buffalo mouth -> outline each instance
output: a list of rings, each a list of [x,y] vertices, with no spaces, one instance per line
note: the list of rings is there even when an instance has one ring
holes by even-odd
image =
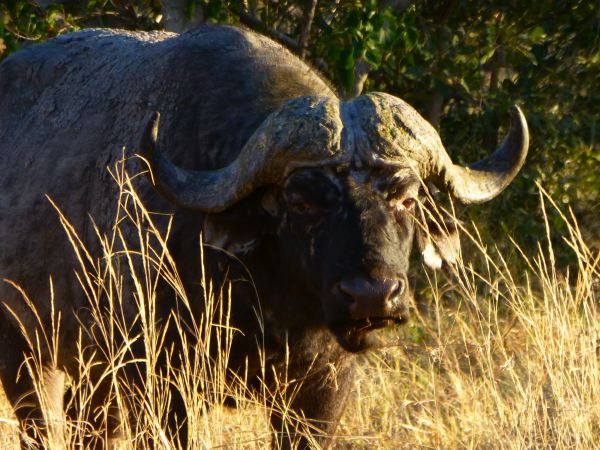
[[[394,325],[401,325],[407,321],[406,316],[398,316],[396,317],[373,317],[356,320],[350,320],[333,324],[331,328],[341,346],[346,350],[352,352],[361,352],[378,346],[378,342],[372,337],[372,331],[390,327]]]

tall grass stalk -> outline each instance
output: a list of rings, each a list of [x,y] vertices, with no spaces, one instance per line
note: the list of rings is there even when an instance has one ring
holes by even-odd
[[[561,213],[569,231],[562,242],[576,254],[577,266],[563,271],[556,268],[550,225],[537,253],[507,260],[496,248],[489,248],[474,225],[461,228],[462,239],[471,250],[468,263],[461,260],[443,276],[428,272],[426,288],[419,290],[410,324],[391,332],[398,344],[360,357],[356,387],[344,417],[337,441],[340,448],[596,448],[600,439],[599,313],[600,254],[588,248],[572,215]],[[23,369],[33,376],[46,419],[29,423],[28,434],[41,436],[47,446],[64,443],[67,448],[81,448],[82,443],[107,438],[106,425],[120,415],[128,419],[120,421],[123,448],[181,448],[181,443],[173,429],[173,407],[178,400],[186,406],[189,448],[266,448],[273,438],[267,419],[274,413],[289,418],[288,426],[304,434],[310,431],[303,418],[292,415],[288,407],[292,386],[283,373],[275,391],[264,386],[258,393],[248,390],[244,374],[228,372],[231,344],[240,332],[230,325],[232,302],[229,286],[213,286],[205,273],[197,274],[203,290],[203,302],[188,298],[166,244],[172,226],[169,218],[147,211],[135,191],[135,177],[129,177],[121,160],[111,172],[119,188],[114,225],[110,230],[95,229],[101,255],[95,258],[57,205],[57,211],[81,266],[77,276],[88,303],[79,337],[78,376],[68,380],[67,402],[57,410],[45,397],[41,347],[47,348],[56,364],[61,317],[55,314],[48,336],[26,335],[32,351]],[[160,312],[159,297],[165,293],[177,299],[177,310],[166,316]],[[540,189],[542,209],[556,206],[545,192]],[[181,345],[168,347],[172,331]],[[234,411],[225,406],[232,397],[238,406]],[[263,357],[263,374],[268,370]],[[180,398],[173,398],[173,386]]]
[[[366,357],[369,363],[361,365],[361,379],[344,423],[344,432],[351,436],[346,439],[355,445],[409,448],[600,448],[600,322],[598,312],[600,285],[600,253],[592,251],[586,244],[572,215],[560,214],[570,232],[562,240],[577,256],[577,266],[563,271],[556,269],[550,227],[546,218],[546,236],[541,239],[537,255],[527,255],[520,250],[520,260],[507,261],[497,249],[488,249],[477,233],[462,228],[462,239],[476,249],[469,257],[471,262],[457,264],[449,277],[430,276],[427,297],[416,307],[412,323],[400,331],[399,345]],[[558,210],[550,197],[540,187],[540,200],[545,219],[546,203]]]

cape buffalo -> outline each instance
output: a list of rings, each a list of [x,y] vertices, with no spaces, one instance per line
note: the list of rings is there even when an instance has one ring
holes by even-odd
[[[247,370],[250,382],[260,376],[256,342],[262,342],[268,363],[276,372],[285,363],[289,378],[304,379],[290,406],[330,436],[334,431],[353,380],[354,355],[372,346],[370,331],[406,320],[409,291],[407,278],[409,257],[415,236],[426,263],[435,268],[456,257],[457,237],[450,225],[433,227],[425,234],[417,224],[428,186],[435,186],[464,205],[491,200],[509,185],[523,165],[528,147],[528,129],[519,107],[513,108],[510,130],[500,147],[490,157],[466,167],[453,164],[434,128],[407,103],[389,94],[374,92],[343,102],[328,82],[296,56],[269,39],[244,29],[226,26],[206,26],[184,34],[91,30],[70,33],[12,54],[0,66],[0,276],[23,287],[38,312],[43,327],[50,327],[51,313],[49,279],[52,275],[54,303],[62,318],[58,357],[46,356],[45,384],[60,405],[65,371],[75,377],[78,333],[86,321],[78,312],[87,304],[73,270],[78,264],[50,197],[96,255],[94,228],[110,227],[114,214],[115,187],[106,169],[123,155],[144,154],[152,176],[138,178],[139,195],[149,210],[173,215],[168,245],[191,299],[197,294],[199,233],[213,250],[204,255],[208,272],[219,281],[247,270],[253,281],[233,283],[231,322],[242,332],[233,343],[230,370]],[[15,325],[15,315],[29,331],[40,325],[14,284],[2,283],[0,378],[21,422],[40,413],[34,404],[18,404],[31,388],[31,379],[16,374],[29,349]],[[159,300],[158,321],[173,311],[171,297]],[[262,313],[262,324],[256,318],[257,305]],[[291,445],[287,435],[280,445]],[[274,428],[283,426],[274,418]]]

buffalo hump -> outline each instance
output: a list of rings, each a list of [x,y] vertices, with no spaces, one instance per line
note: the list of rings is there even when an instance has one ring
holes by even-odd
[[[190,169],[212,169],[224,166],[234,160],[243,145],[268,114],[289,99],[302,95],[325,95],[335,97],[330,87],[307,66],[278,44],[266,38],[239,28],[209,26],[181,35],[164,32],[137,33],[108,30],[86,30],[61,36],[46,43],[30,47],[10,56],[0,66],[0,275],[26,287],[31,298],[38,299],[43,318],[49,314],[49,275],[53,276],[56,301],[60,308],[69,309],[80,306],[80,289],[72,274],[75,263],[56,212],[46,198],[46,193],[90,243],[94,240],[88,213],[101,227],[109,225],[114,216],[115,191],[107,170],[120,158],[138,153],[137,145],[144,122],[151,112],[159,110],[162,116],[160,142],[174,162]],[[150,210],[172,212],[173,207],[150,188],[147,182],[140,187],[145,204]],[[29,314],[15,290],[5,285],[0,290],[1,297],[25,318]]]

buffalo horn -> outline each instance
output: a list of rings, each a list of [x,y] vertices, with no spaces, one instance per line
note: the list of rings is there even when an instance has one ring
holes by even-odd
[[[526,120],[520,108],[515,105],[512,109],[510,129],[500,146],[488,157],[467,167],[453,164],[445,151],[439,155],[438,168],[437,173],[431,174],[431,178],[440,189],[446,191],[463,204],[471,204],[485,202],[495,197],[509,185],[522,167],[527,154],[529,142],[529,134]]]
[[[157,143],[160,114],[155,111],[146,125],[140,144],[141,155],[148,161],[151,171],[151,179],[158,191],[170,201],[186,209],[202,209],[208,211],[222,211],[230,204],[234,202],[235,193],[232,189],[231,176],[223,172],[231,171],[231,165],[223,169],[208,171],[193,171],[182,169],[171,162],[157,147]]]
[[[146,159],[150,167],[150,177],[157,190],[171,202],[182,208],[207,212],[221,212],[244,198],[258,187],[282,182],[289,172],[297,167],[314,167],[333,162],[343,155],[340,144],[343,125],[339,118],[338,102],[327,98],[302,97],[291,100],[278,110],[270,115],[249,139],[239,153],[237,158],[226,167],[213,170],[189,170],[176,166],[158,149],[157,142],[160,113],[154,113],[146,125],[140,144],[141,155]]]

